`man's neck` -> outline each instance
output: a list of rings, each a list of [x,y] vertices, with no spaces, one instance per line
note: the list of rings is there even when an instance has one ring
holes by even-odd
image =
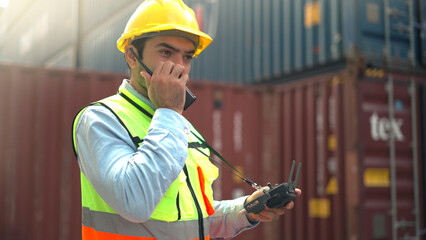
[[[147,98],[148,99],[149,99],[147,90],[144,86],[143,87],[140,83],[141,80],[139,80],[132,76],[129,83],[130,83],[131,86],[139,93],[143,96]]]

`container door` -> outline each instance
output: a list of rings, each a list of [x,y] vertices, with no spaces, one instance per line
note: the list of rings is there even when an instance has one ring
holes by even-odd
[[[408,80],[402,84],[390,75],[387,83],[381,82],[371,82],[363,81],[359,82],[359,113],[360,177],[360,204],[361,208],[360,219],[360,239],[397,239],[408,236],[414,236],[418,231],[419,222],[418,191],[418,151],[416,144],[418,135],[417,124],[413,119],[417,119],[416,112],[413,108],[417,109],[416,98],[410,94],[411,87]]]
[[[406,68],[415,64],[415,32],[410,23],[416,21],[415,10],[417,7],[417,1],[413,0],[404,1],[398,0],[385,0],[381,1],[373,0],[358,1],[359,17],[358,46],[360,50],[368,60],[369,63],[376,67],[384,68],[383,63],[392,69],[397,69]]]
[[[280,182],[288,182],[292,161],[296,160],[302,163],[301,171],[298,186],[302,191],[302,196],[296,200],[294,209],[286,213],[281,224],[281,234],[274,238],[273,233],[265,234],[263,239],[283,239],[302,240],[306,239],[329,240],[347,239],[346,203],[345,199],[346,193],[344,143],[344,125],[343,84],[344,80],[338,72],[325,75],[313,77],[306,80],[280,86],[279,124],[280,134],[278,138],[281,155],[276,164],[281,178]],[[264,135],[263,142],[272,141],[270,136]],[[270,151],[265,151],[264,155],[269,154]],[[269,101],[267,106],[273,105]]]
[[[420,23],[415,25],[419,32],[420,32],[419,37],[420,48],[419,52],[419,56],[418,56],[423,67],[426,67],[426,0],[419,0],[419,8],[418,6],[419,11],[418,15],[420,16],[419,22]]]
[[[421,132],[420,149],[426,149],[426,84],[424,84],[419,86],[419,98],[420,118],[419,116],[420,122],[420,128],[422,129],[418,130]],[[421,182],[423,187],[419,189],[423,189],[426,184],[426,155],[423,153],[421,156],[421,161],[422,165],[420,169],[421,169]],[[424,200],[426,199],[426,191],[423,191],[422,196],[421,194],[422,198],[423,205],[421,206],[424,210],[420,212],[423,214],[423,229],[424,227],[424,223],[426,223],[426,209]],[[424,232],[424,230],[421,231]]]

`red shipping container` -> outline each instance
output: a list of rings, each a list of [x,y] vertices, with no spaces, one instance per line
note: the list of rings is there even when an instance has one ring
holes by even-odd
[[[73,118],[76,112],[84,105],[100,98],[113,94],[120,83],[121,76],[109,74],[83,72],[0,65],[1,105],[0,132],[1,136],[0,163],[1,178],[0,185],[0,239],[81,239],[81,205],[79,171],[72,149],[70,131]]]
[[[277,147],[272,149],[278,160],[270,164],[282,170],[271,171],[272,167],[262,169],[266,175],[272,174],[280,177],[280,182],[287,181],[291,161],[295,160],[303,163],[299,186],[304,192],[296,202],[295,209],[287,214],[280,222],[264,226],[263,239],[395,239],[407,236],[415,236],[424,228],[423,215],[424,202],[422,201],[423,191],[421,176],[425,157],[422,153],[420,127],[424,127],[425,119],[420,123],[420,114],[425,112],[424,106],[419,108],[419,90],[426,80],[424,76],[390,73],[375,69],[366,69],[359,72],[347,69],[301,79],[274,87],[274,101],[264,101],[262,109],[270,109],[273,117],[278,116],[278,123],[273,126],[278,132],[263,132],[262,141],[270,139],[279,143]],[[393,131],[395,141],[389,142]],[[390,109],[394,109],[393,117],[390,117]],[[263,147],[262,152],[271,150]],[[264,94],[265,99],[271,98]],[[391,85],[393,90],[389,91]]]
[[[425,77],[372,70],[353,71],[349,68],[286,83],[253,87],[197,82],[190,82],[189,88],[198,96],[197,102],[184,114],[204,136],[210,144],[245,175],[260,184],[287,182],[292,159],[303,163],[298,185],[304,193],[295,201],[295,208],[287,213],[279,221],[263,224],[236,237],[241,239],[392,239],[393,234],[400,237],[413,235],[424,227],[424,158],[426,115]],[[115,74],[34,68],[0,65],[0,136],[0,239],[34,240],[81,239],[81,209],[79,171],[71,146],[70,124],[78,110],[89,103],[115,93],[124,76]],[[227,199],[249,194],[254,191],[223,166],[219,178],[214,186],[216,199]]]

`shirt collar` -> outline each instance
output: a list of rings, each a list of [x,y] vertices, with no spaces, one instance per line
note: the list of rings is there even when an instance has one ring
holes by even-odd
[[[133,95],[142,101],[150,107],[155,111],[156,109],[152,102],[147,98],[141,94],[132,87],[130,83],[130,80],[126,79],[124,79],[121,87],[125,88],[128,91]]]

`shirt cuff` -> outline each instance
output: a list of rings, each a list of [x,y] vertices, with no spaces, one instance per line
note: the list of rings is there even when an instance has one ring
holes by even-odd
[[[256,221],[252,221],[248,218],[247,214],[249,213],[243,214],[245,215],[240,215],[239,212],[240,211],[243,209],[244,209],[244,205],[246,201],[249,196],[245,196],[247,197],[242,197],[235,199],[236,203],[238,209],[240,209],[237,214],[239,215],[240,221],[241,219],[244,223],[244,226],[248,229],[250,229],[258,225],[261,222],[254,220]]]
[[[258,224],[260,221],[256,220],[252,221],[252,219],[251,221],[248,215],[248,213],[245,214],[247,219],[250,224],[254,226]],[[247,196],[244,201],[243,207],[245,205],[249,196]]]

